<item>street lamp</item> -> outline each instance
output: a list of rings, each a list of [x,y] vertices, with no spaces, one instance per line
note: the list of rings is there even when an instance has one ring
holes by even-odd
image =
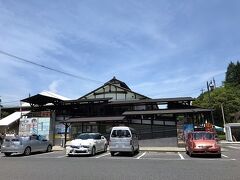
[[[212,102],[210,94],[210,90],[213,91],[215,87],[215,86],[211,80],[210,83],[207,81],[207,86],[208,94],[209,102],[209,106],[211,109],[211,114],[212,124],[215,125],[213,113],[212,106]]]

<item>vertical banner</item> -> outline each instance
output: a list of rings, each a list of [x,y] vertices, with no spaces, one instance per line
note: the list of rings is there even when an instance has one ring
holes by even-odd
[[[187,138],[188,133],[194,131],[194,125],[192,124],[184,124],[183,127],[184,136],[184,140],[188,139]]]

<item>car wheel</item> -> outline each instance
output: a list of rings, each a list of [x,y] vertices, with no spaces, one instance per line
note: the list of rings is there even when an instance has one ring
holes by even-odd
[[[138,147],[136,151],[136,153],[139,153],[139,149],[140,149],[138,144]]]
[[[50,145],[48,145],[46,152],[51,152],[52,150],[52,146]]]
[[[193,156],[192,152],[188,151],[189,156],[192,157],[193,157]]]
[[[185,147],[186,154],[189,155],[189,151],[187,147]]]
[[[115,152],[110,152],[111,156],[114,156]]]
[[[9,157],[12,153],[4,153],[5,156]]]
[[[221,158],[221,153],[219,154],[217,154],[217,158]]]
[[[135,153],[134,148],[132,145],[131,156],[134,156]]]
[[[24,151],[24,155],[27,156],[31,154],[31,148],[30,147],[26,147],[26,149]]]
[[[96,148],[94,146],[92,149],[91,155],[94,156],[95,156],[96,152]]]
[[[104,152],[107,152],[107,144],[105,144],[104,148]]]

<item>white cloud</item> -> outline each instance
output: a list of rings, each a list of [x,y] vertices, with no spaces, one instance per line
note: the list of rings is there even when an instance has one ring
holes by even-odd
[[[52,92],[56,93],[59,91],[57,90],[61,83],[61,81],[59,80],[54,80],[56,81],[52,81],[48,88],[49,88],[49,91]]]
[[[198,8],[191,3],[163,1],[131,1],[118,3],[110,1],[74,1],[69,5],[65,1],[53,2],[44,1],[14,2],[0,2],[0,30],[1,36],[0,49],[16,55],[53,68],[79,76],[103,82],[109,80],[115,75],[121,80],[125,82],[135,91],[151,97],[164,97],[188,94],[195,94],[205,85],[207,80],[218,77],[221,82],[229,57],[239,58],[237,42],[240,37],[237,33],[232,40],[232,34],[225,33],[224,37],[211,33],[205,25],[207,20],[201,21],[195,21],[194,11],[201,11],[203,6],[200,2]],[[96,88],[103,84],[71,77],[18,61],[0,54],[0,79],[6,83],[0,89],[0,95],[7,99],[14,97],[22,97],[29,93],[34,94],[46,89],[56,92],[68,97],[76,98]],[[218,47],[219,41],[224,42],[222,47]],[[225,37],[230,43],[225,46]],[[238,29],[228,26],[231,30]],[[221,23],[226,24],[228,20]]]

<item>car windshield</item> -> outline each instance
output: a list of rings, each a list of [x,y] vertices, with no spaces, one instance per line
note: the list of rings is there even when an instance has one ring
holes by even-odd
[[[214,134],[212,133],[194,133],[193,135],[193,139],[196,140],[203,140],[201,139],[210,140],[214,140]]]
[[[113,130],[112,135],[111,133],[111,137],[122,137],[120,138],[125,137],[131,137],[131,135],[129,131],[127,130]]]
[[[84,140],[91,139],[96,139],[96,134],[91,134],[86,133],[78,135],[76,139],[80,139]]]

